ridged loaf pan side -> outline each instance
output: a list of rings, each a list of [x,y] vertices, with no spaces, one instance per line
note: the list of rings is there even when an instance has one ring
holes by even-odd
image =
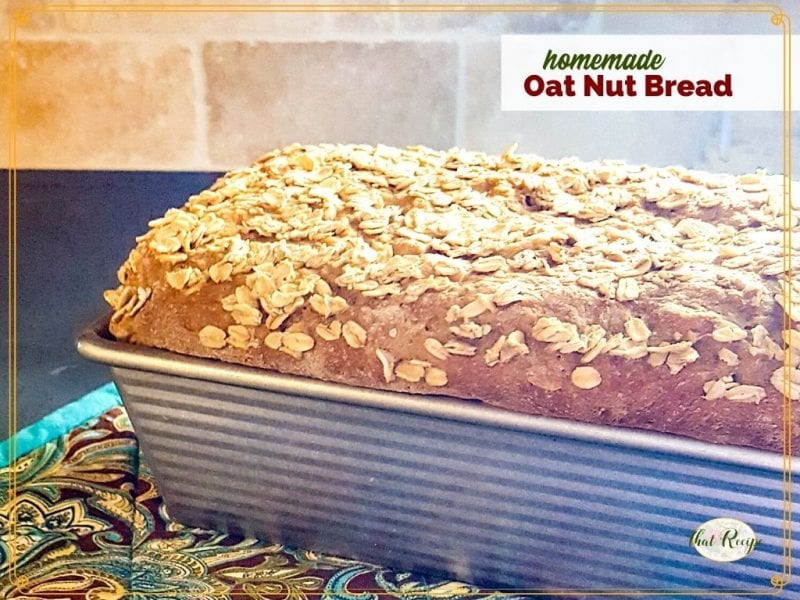
[[[371,406],[119,367],[112,369],[144,451],[174,519],[193,525],[234,531],[323,552],[505,588],[526,588],[703,590],[768,592],[770,577],[781,571],[782,501],[780,472],[769,468],[570,437]],[[714,563],[698,555],[687,540],[700,523],[718,516],[734,516],[752,525],[762,542],[753,554],[736,563]]]

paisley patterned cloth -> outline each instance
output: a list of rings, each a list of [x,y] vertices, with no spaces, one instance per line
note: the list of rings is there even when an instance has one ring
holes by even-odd
[[[124,597],[213,599],[238,598],[289,600],[377,600],[385,597],[446,600],[461,598],[500,598],[497,594],[459,583],[442,581],[431,582],[422,577],[370,565],[216,532],[185,527],[171,520],[147,466],[142,460],[134,433],[124,409],[119,406],[24,455],[10,467],[0,469],[0,598],[33,600],[41,598],[111,600]],[[8,482],[15,480],[15,498]]]

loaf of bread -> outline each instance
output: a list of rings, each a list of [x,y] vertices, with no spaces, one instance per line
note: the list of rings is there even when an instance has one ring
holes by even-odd
[[[800,430],[791,408],[799,394],[800,331],[793,330],[789,312],[800,315],[797,285],[792,286],[784,235],[798,224],[786,207],[784,178],[765,174],[717,175],[676,167],[656,168],[609,161],[547,160],[509,150],[499,156],[467,151],[323,144],[318,146],[294,145],[268,153],[250,167],[228,173],[209,188],[152,222],[118,272],[120,286],[104,295],[113,309],[109,330],[118,340],[356,386],[475,399],[518,412],[676,434],[715,443],[780,451]]]

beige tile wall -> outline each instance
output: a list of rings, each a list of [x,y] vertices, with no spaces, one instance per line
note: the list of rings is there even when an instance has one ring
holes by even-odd
[[[500,12],[481,14],[465,11],[443,13],[247,12],[227,6],[227,10],[202,12],[32,10],[16,28],[16,164],[22,168],[205,170],[224,169],[247,163],[268,149],[292,142],[362,142],[400,145],[421,143],[440,148],[456,145],[498,152],[515,141],[524,150],[551,157],[575,155],[588,159],[613,157],[658,164],[678,164],[736,172],[762,167],[780,170],[780,113],[504,113],[499,110],[499,37],[501,33],[583,33],[772,32],[770,23],[747,17],[613,15],[594,13],[553,14]],[[11,93],[9,44],[2,47],[0,133],[7,139]],[[0,15],[0,27],[7,31],[5,20],[25,2],[10,0]],[[127,5],[152,5],[152,0],[128,0]]]
[[[434,147],[447,147],[453,144],[456,108],[456,88],[449,78],[426,76],[434,72],[455,73],[458,68],[458,46],[454,42],[406,41],[373,43],[329,41],[325,42],[271,43],[210,42],[204,45],[203,54],[208,112],[208,134],[210,158],[213,164],[233,164],[263,152],[265,148],[280,146],[295,142],[355,142],[397,145],[425,144]]]

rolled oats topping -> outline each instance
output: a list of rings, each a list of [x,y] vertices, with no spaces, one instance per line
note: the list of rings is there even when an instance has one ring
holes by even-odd
[[[492,301],[484,296],[479,296],[479,297],[461,308],[459,312],[459,317],[465,320],[473,319],[488,311],[493,312],[496,310],[495,306]]]
[[[226,345],[226,332],[218,327],[208,325],[201,329],[198,335],[200,344],[207,348],[218,349],[224,348]]]
[[[439,368],[431,367],[426,369],[425,376],[425,382],[432,387],[442,387],[447,385],[448,381],[446,372]]]
[[[601,384],[602,378],[598,370],[590,366],[581,366],[574,369],[571,374],[571,382],[578,388],[587,390],[595,388]]]
[[[728,400],[735,402],[748,403],[752,403],[757,404],[766,397],[766,392],[763,387],[752,385],[747,385],[741,384],[728,388],[724,393],[724,397]]]
[[[357,323],[351,320],[344,323],[341,331],[347,345],[353,348],[361,348],[365,345],[367,336],[366,330]]]
[[[750,330],[752,343],[748,345],[748,352],[753,356],[763,356],[775,360],[782,361],[784,356],[784,351],[782,346],[771,338],[767,329],[761,325],[757,325]],[[788,330],[783,330],[783,338],[786,344],[790,345],[789,335],[786,335]],[[791,341],[796,344],[798,342]]]
[[[111,306],[114,311],[111,317],[110,322],[114,324],[129,316],[132,308],[138,302],[138,295],[133,287],[124,284],[113,290],[108,290],[104,292],[104,298]]]
[[[330,324],[326,325],[322,323],[318,324],[315,329],[316,334],[322,339],[326,341],[334,341],[340,339],[342,332],[342,323],[337,320],[333,320]]]
[[[666,364],[670,371],[670,373],[674,375],[681,371],[685,366],[694,362],[699,358],[699,353],[693,347],[691,342],[687,341],[668,345],[665,348],[669,348],[667,355]],[[663,351],[665,347],[657,348],[648,348],[652,352],[658,352]]]
[[[402,380],[413,383],[421,381],[425,375],[426,369],[425,365],[411,360],[401,360],[395,368],[395,375]]]
[[[262,320],[262,314],[259,309],[248,304],[235,304],[230,311],[231,315],[237,324],[249,326],[257,326],[261,324]]]
[[[393,355],[387,351],[378,348],[376,351],[376,355],[380,362],[382,368],[384,380],[388,383],[390,383],[396,379],[394,369],[395,359]]]
[[[648,356],[648,347],[644,341],[638,342],[632,339],[623,338],[616,347],[611,348],[608,352],[611,356],[620,356],[630,360],[634,360]],[[662,361],[648,361],[651,366],[659,366],[666,361],[666,353]]]
[[[518,329],[506,335],[501,335],[493,345],[487,349],[484,356],[485,362],[490,367],[500,363],[505,363],[518,356],[529,354],[529,349],[525,342],[524,333]]]
[[[165,276],[167,283],[172,287],[180,290],[187,286],[192,276],[193,268],[191,267],[186,267],[167,272]]]
[[[264,341],[266,346],[271,349],[278,350],[282,347],[284,332],[271,332],[266,336]]]
[[[487,257],[479,258],[472,263],[472,270],[478,273],[492,273],[506,268],[506,260],[501,256],[496,256],[492,257]]]
[[[258,346],[258,341],[254,336],[254,331],[242,325],[232,325],[227,328],[228,338],[227,336],[227,341],[230,346],[242,349],[246,349]]]
[[[132,305],[128,309],[128,316],[132,317],[141,309],[150,297],[153,289],[149,288],[137,287],[135,295]]]
[[[726,323],[716,328],[712,333],[713,339],[719,342],[729,342],[742,340],[746,338],[747,334],[745,330],[732,323]]]
[[[477,348],[468,344],[455,340],[450,340],[443,345],[449,355],[463,356],[470,357],[475,355],[477,351]]]
[[[508,334],[505,344],[500,353],[501,362],[506,362],[516,356],[527,354],[529,353],[529,349],[525,342],[525,338],[524,333],[520,330],[515,330]]]
[[[540,317],[531,332],[531,336],[538,341],[552,343],[567,342],[574,338],[579,337],[578,331],[576,326],[570,323],[565,323],[554,317]]]
[[[196,334],[205,349],[254,351],[247,356],[293,364],[285,355],[298,359],[297,373],[316,368],[325,356],[340,352],[360,370],[362,359],[388,383],[419,383],[456,394],[468,388],[458,381],[475,366],[475,377],[518,370],[534,387],[571,395],[603,385],[596,394],[614,394],[620,370],[647,371],[659,378],[669,373],[713,379],[702,388],[707,399],[767,405],[783,387],[784,357],[789,380],[800,378],[799,284],[790,277],[797,264],[780,251],[787,230],[798,227],[796,215],[786,210],[783,178],[762,173],[724,177],[678,167],[658,168],[611,161],[547,160],[509,150],[499,156],[456,149],[323,144],[307,147],[295,144],[266,154],[250,167],[231,171],[206,190],[152,222],[118,272],[119,287],[104,294],[112,309],[111,330],[135,331],[134,323],[152,318],[152,304],[198,300],[212,322]],[[775,322],[787,313],[782,341]],[[789,388],[793,398],[800,396],[794,383]],[[223,350],[221,357],[243,353]],[[735,369],[748,381],[736,381]]]
[[[739,358],[737,354],[728,348],[721,348],[718,352],[718,358],[728,366],[735,366],[739,364]]]
[[[674,375],[680,372],[685,366],[694,362],[701,356],[694,348],[691,341],[682,341],[674,343],[662,343],[657,346],[648,346],[647,350],[650,354],[648,361],[651,366],[660,366],[665,364],[668,366],[670,373]]]
[[[491,367],[500,363],[500,353],[506,342],[506,335],[501,335],[492,346],[487,349],[484,354],[484,360],[487,366]]]
[[[625,323],[625,331],[629,338],[636,342],[645,342],[649,339],[651,332],[644,321],[640,318],[636,317],[630,317]]]
[[[640,288],[637,280],[631,277],[624,277],[619,280],[617,284],[616,295],[616,299],[622,302],[634,300],[638,298],[640,294]]]
[[[449,330],[455,335],[467,339],[474,340],[483,337],[491,332],[492,328],[488,323],[481,324],[473,322],[466,322],[450,327]]]
[[[455,149],[443,153],[419,146],[404,149],[324,144],[317,146],[292,145],[270,153],[250,167],[230,172],[211,189],[192,197],[185,206],[151,222],[149,232],[138,239],[154,254],[204,270],[212,282],[226,281],[236,273],[249,273],[264,264],[287,260],[297,269],[310,265],[332,264],[341,285],[366,293],[397,282],[401,290],[415,282],[408,275],[432,263],[425,250],[432,247],[441,258],[430,268],[444,277],[458,277],[466,296],[478,281],[501,281],[512,268],[521,279],[535,282],[542,270],[557,267],[554,276],[571,271],[588,281],[607,257],[619,264],[610,272],[617,279],[638,279],[672,256],[714,265],[719,253],[709,246],[725,237],[725,248],[739,248],[738,241],[697,210],[695,203],[708,202],[708,193],[734,195],[738,189],[753,189],[728,178],[672,169],[628,166],[612,162],[584,163],[571,159],[548,161],[529,155],[494,156]],[[405,268],[373,280],[364,275],[370,262],[386,260],[386,249],[408,261]],[[668,230],[664,218],[648,211],[653,205],[678,211]],[[673,233],[662,238],[655,254],[651,254],[654,226]],[[780,181],[760,174],[758,186],[773,190]],[[627,281],[622,284],[625,299],[636,289]],[[330,289],[314,292],[322,297],[333,295]],[[186,275],[169,275],[175,283]],[[217,257],[212,263],[202,259],[209,255]],[[761,227],[772,232],[771,221]],[[459,267],[457,261],[474,256]],[[736,256],[752,256],[737,250]]]
[[[800,400],[800,369],[793,367],[783,366],[773,372],[770,378],[770,383],[780,394],[784,394],[793,400]]]
[[[724,397],[727,390],[736,385],[731,376],[726,376],[718,380],[707,381],[703,386],[704,396],[707,400],[718,400]]]
[[[443,344],[434,338],[425,338],[424,346],[428,353],[435,358],[441,360],[446,360],[448,356],[448,351]]]
[[[800,331],[793,329],[784,329],[781,333],[782,338],[787,347],[794,349],[800,350]],[[768,333],[765,328],[761,327],[764,331],[760,334],[767,339],[770,339]],[[753,329],[754,345],[756,344],[755,339],[756,334],[755,329]]]
[[[338,314],[347,308],[347,303],[345,299],[339,296],[314,294],[309,299],[309,303],[314,311],[326,318],[332,315]]]
[[[312,349],[314,346],[314,338],[311,336],[301,332],[287,332],[283,337],[282,343],[290,350],[294,352],[302,353]]]
[[[229,263],[220,262],[222,263],[216,263],[210,266],[208,272],[210,278],[216,283],[218,283],[229,280],[233,271],[233,265]]]

